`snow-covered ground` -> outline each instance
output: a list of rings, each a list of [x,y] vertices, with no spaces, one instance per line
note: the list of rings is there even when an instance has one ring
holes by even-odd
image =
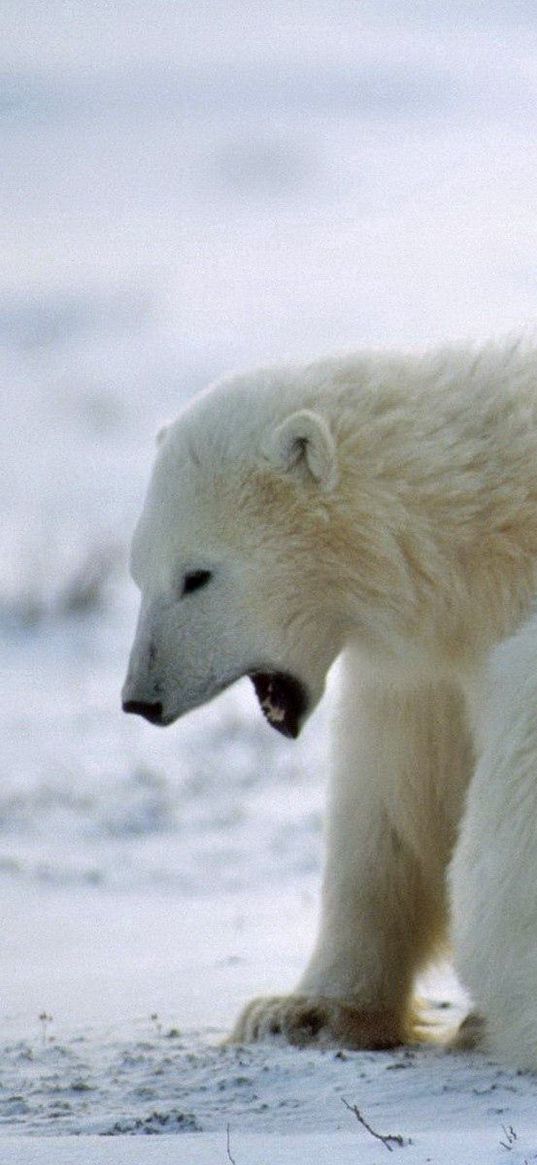
[[[3,0],[0,45],[0,98],[2,262],[0,266],[1,494],[0,628],[4,660],[0,724],[3,778],[0,790],[0,1165],[120,1162],[379,1164],[389,1149],[410,1165],[522,1165],[537,1160],[537,1082],[476,1057],[454,1056],[434,1047],[371,1055],[300,1052],[283,1047],[221,1048],[220,1041],[242,1003],[256,992],[286,990],[298,976],[313,940],[320,875],[330,695],[296,745],[284,742],[262,722],[247,682],[163,734],[119,712],[119,697],[137,605],[126,572],[126,547],[142,499],[158,425],[208,379],[232,367],[368,344],[421,346],[424,342],[534,328],[537,285],[537,14],[533,2],[451,3],[385,0],[183,2],[79,0]],[[445,969],[425,987],[435,1019],[453,1025],[465,1004]],[[403,1138],[383,1144],[358,1120],[355,1106],[374,1131]],[[140,1141],[136,1133],[175,1134]]]

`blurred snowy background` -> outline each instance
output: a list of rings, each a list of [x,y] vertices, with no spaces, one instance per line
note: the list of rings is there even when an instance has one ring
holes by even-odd
[[[5,676],[1,707],[0,874],[4,938],[0,944],[0,1013],[7,1031],[24,1029],[44,1007],[80,1019],[106,1013],[101,987],[114,981],[113,1004],[131,1014],[181,1004],[180,1024],[227,1023],[238,1001],[260,987],[289,985],[302,965],[313,931],[320,862],[328,706],[318,711],[298,745],[287,745],[262,722],[247,682],[163,734],[120,713],[119,699],[138,600],[126,573],[126,548],[144,494],[156,430],[194,390],[231,368],[367,345],[408,345],[534,329],[537,284],[537,12],[534,3],[353,0],[294,2],[149,0],[3,0],[0,43],[0,180],[1,506],[0,617]],[[249,908],[253,919],[244,947],[261,935],[258,964],[229,979],[217,1006],[200,981],[203,959],[232,956],[230,932],[239,946]],[[142,937],[151,931],[155,966],[165,962],[171,980],[151,993],[139,983],[155,974]],[[265,915],[259,903],[268,892],[291,904],[287,925]],[[161,957],[171,916],[184,940]],[[132,997],[123,995],[120,968],[132,970]]]

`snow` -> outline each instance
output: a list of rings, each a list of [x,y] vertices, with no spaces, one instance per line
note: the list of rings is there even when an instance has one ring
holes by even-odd
[[[279,1045],[239,1049],[221,1043],[241,1005],[256,993],[286,991],[295,983],[313,942],[318,907],[330,694],[296,743],[283,740],[263,721],[248,681],[164,733],[120,713],[118,702],[138,601],[126,572],[127,548],[152,459],[154,433],[191,393],[229,368],[368,344],[408,345],[534,329],[536,292],[535,127],[537,20],[534,3],[415,3],[405,8],[389,0],[314,0],[307,5],[231,0],[225,5],[93,0],[4,0],[0,46],[2,151],[0,313],[2,395],[0,616],[5,676],[0,709],[3,781],[0,790],[0,885],[3,918],[0,965],[0,1165],[120,1162],[361,1163],[377,1165],[389,1151],[351,1112],[355,1105],[373,1130],[403,1137],[391,1150],[406,1163],[517,1165],[537,1160],[537,1082],[477,1056],[454,1055],[435,1045],[380,1054],[298,1051]],[[467,1005],[448,968],[440,968],[423,987],[436,1027],[454,1027]]]
[[[268,1159],[272,1165],[308,1165],[311,1161],[319,1165],[356,1165],[376,1165],[385,1158],[384,1147],[378,1142],[364,1143],[351,1134],[339,1132],[328,1139],[318,1134],[285,1135],[268,1139],[253,1135],[240,1135],[228,1143],[232,1162],[254,1165],[265,1165]],[[428,1134],[421,1138],[421,1144],[405,1143],[399,1158],[407,1165],[422,1165],[442,1160],[443,1165],[470,1165],[485,1159],[488,1165],[499,1165],[507,1160],[510,1165],[522,1165],[526,1159],[517,1142],[506,1150],[492,1142],[487,1147],[487,1139],[482,1132],[451,1132],[444,1135]],[[68,1145],[54,1137],[46,1145],[39,1137],[30,1145],[9,1138],[5,1143],[10,1165],[47,1165],[52,1158],[59,1165],[129,1165],[134,1159],[125,1143],[104,1144],[91,1137]],[[223,1138],[210,1134],[202,1138],[186,1133],[178,1144],[166,1142],[144,1144],[142,1160],[160,1165],[183,1163],[187,1165],[218,1165],[229,1160],[227,1133]],[[487,1157],[482,1157],[484,1146]]]

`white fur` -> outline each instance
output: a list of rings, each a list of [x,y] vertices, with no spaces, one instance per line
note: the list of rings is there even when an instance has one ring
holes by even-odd
[[[537,1070],[537,617],[533,617],[522,630],[494,653],[487,678],[487,698],[483,713],[484,747],[469,790],[466,812],[451,870],[453,902],[453,926],[457,968],[472,995],[478,1013],[485,1017],[484,1042],[489,1050],[521,1068]]]
[[[343,652],[340,705],[334,726],[334,759],[322,917],[318,944],[295,995],[251,1003],[237,1023],[235,1039],[254,1039],[277,1031],[293,1042],[377,1047],[410,1037],[415,1029],[412,992],[416,975],[449,939],[449,885],[452,885],[456,963],[483,1017],[486,1046],[504,1059],[537,1070],[537,754],[537,620],[532,616],[537,587],[537,352],[517,345],[440,351],[418,356],[364,354],[231,378],[198,397],[162,435],[148,496],[133,543],[132,570],[143,594],[140,618],[124,690],[125,702],[160,708],[163,724],[211,698],[240,675],[260,671],[289,673],[308,691],[310,712],[320,698],[331,663]],[[199,570],[212,572],[204,587],[189,594],[184,579]]]

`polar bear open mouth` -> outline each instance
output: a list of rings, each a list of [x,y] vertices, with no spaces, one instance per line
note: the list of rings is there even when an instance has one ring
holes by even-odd
[[[255,672],[250,674],[262,712],[270,725],[287,737],[296,738],[299,734],[303,717],[307,709],[308,700],[304,686],[292,676],[284,673],[275,673]]]

